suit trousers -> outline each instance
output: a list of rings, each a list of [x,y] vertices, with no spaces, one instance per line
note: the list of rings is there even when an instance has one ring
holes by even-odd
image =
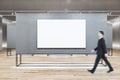
[[[113,69],[110,63],[104,53],[103,55],[102,55],[97,55],[94,66],[92,70],[93,70],[93,73],[95,71],[99,63],[100,59],[103,59],[108,66],[111,71]]]

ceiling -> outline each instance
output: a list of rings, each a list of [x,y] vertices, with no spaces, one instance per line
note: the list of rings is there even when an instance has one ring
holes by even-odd
[[[66,12],[108,12],[113,16],[109,16],[109,19],[111,19],[115,17],[120,15],[120,0],[0,0],[0,15],[8,16],[12,16],[16,13],[14,12],[21,11],[26,12],[28,11],[33,12],[37,11],[44,12],[61,12],[59,11]]]
[[[120,0],[0,0],[0,10],[43,10],[48,11],[48,10],[52,11],[67,10],[77,11],[84,10],[120,10]]]

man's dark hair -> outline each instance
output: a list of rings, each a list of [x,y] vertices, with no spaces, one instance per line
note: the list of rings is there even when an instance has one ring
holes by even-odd
[[[102,31],[98,31],[103,35],[104,35],[104,32]]]

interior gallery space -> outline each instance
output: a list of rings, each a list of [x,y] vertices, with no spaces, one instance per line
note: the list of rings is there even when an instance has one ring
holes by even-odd
[[[0,80],[120,80],[120,0],[0,0]]]

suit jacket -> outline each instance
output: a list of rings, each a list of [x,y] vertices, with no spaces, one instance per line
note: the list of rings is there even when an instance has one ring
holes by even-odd
[[[104,38],[102,38],[98,40],[98,42],[97,47],[93,50],[97,51],[97,54],[100,55],[105,55],[103,54],[107,53],[106,45],[105,42]]]

